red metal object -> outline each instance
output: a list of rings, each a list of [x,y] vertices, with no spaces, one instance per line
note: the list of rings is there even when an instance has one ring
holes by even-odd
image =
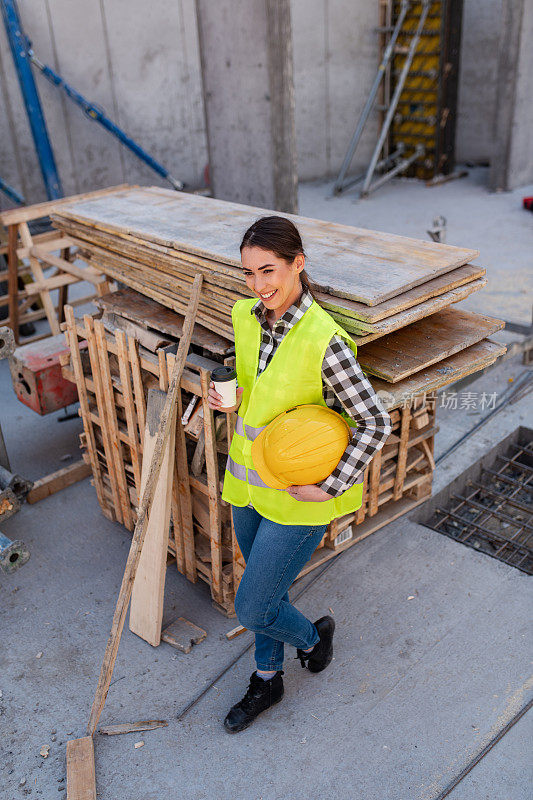
[[[21,402],[41,415],[53,412],[78,401],[77,386],[63,377],[59,359],[62,354],[69,353],[63,333],[59,335],[17,347],[10,358],[10,367],[13,385],[16,395]],[[87,346],[87,342],[83,342],[79,345],[84,350]]]

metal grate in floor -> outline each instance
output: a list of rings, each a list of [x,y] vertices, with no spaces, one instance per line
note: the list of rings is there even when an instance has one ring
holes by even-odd
[[[497,454],[494,462],[489,466],[483,466],[479,475],[475,480],[467,479],[461,490],[457,490],[450,494],[446,507],[437,505],[431,518],[425,524],[429,527],[454,539],[500,560],[529,574],[533,574],[533,431],[521,427],[517,442],[511,442],[503,452]]]

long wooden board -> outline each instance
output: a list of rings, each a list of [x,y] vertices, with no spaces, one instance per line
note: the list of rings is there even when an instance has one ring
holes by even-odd
[[[124,288],[95,299],[95,304],[100,308],[117,314],[137,323],[167,334],[173,337],[180,338],[183,331],[184,317],[159,303],[129,288]],[[192,343],[202,346],[214,353],[222,355],[233,345],[230,340],[216,334],[197,323],[192,334]]]
[[[161,638],[161,626],[163,614],[164,591],[169,531],[172,486],[174,471],[174,452],[176,413],[174,409],[173,423],[166,441],[161,469],[157,483],[143,546],[132,590],[129,624],[129,629],[153,646],[159,646]],[[140,498],[145,490],[154,451],[158,427],[166,399],[166,393],[150,388],[148,392],[144,441]]]
[[[416,373],[405,379],[394,384],[389,383],[379,378],[370,377],[372,385],[376,392],[380,392],[380,397],[387,411],[398,408],[411,398],[424,393],[432,392],[443,386],[451,384],[468,375],[483,369],[491,364],[506,351],[506,346],[485,339],[452,356]]]
[[[486,269],[476,265],[467,264],[426,282],[375,306],[370,306],[343,298],[334,297],[321,292],[315,292],[315,296],[320,305],[327,310],[332,310],[354,319],[369,323],[373,323],[391,316],[444,293],[482,277],[486,274]]]
[[[504,327],[504,321],[455,308],[447,308],[375,341],[362,348],[358,356],[359,363],[365,371],[389,382],[395,383],[478,342]]]
[[[374,324],[372,332],[364,331],[358,331],[357,321],[352,321],[342,316],[330,311],[331,316],[338,321],[347,332],[351,333],[355,343],[360,346],[407,326],[423,318],[427,317],[464,299],[473,293],[483,288],[488,280],[484,278],[480,278],[469,283],[451,290],[440,295]]]
[[[303,238],[312,279],[322,291],[362,302],[368,305],[375,305],[467,263],[479,255],[478,251],[357,228],[294,215],[284,214],[298,226]],[[53,216],[58,224],[61,217],[69,217],[107,231],[128,231],[140,238],[235,266],[240,266],[239,246],[243,233],[258,217],[276,213],[267,210],[189,194],[135,189],[129,189],[102,197],[61,206]]]
[[[96,800],[95,760],[94,755],[94,745],[92,736],[87,736],[79,739],[68,741],[66,754],[67,766],[67,800]]]

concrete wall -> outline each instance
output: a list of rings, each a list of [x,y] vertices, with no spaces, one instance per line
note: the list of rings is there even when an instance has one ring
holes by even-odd
[[[197,5],[211,182],[214,196],[220,199],[295,213],[297,209],[298,180],[296,154],[291,16],[290,0],[198,0]]]
[[[25,29],[40,60],[50,65],[88,99],[102,106],[111,118],[176,177],[196,185],[203,184],[203,174],[207,158],[194,0],[157,0],[151,3],[133,0],[19,0],[19,12]],[[37,74],[36,78],[64,191],[69,194],[124,182],[168,185],[72,103],[62,98],[58,90]],[[46,198],[28,122],[4,29],[0,23],[0,101],[5,113],[0,114],[0,175],[33,203]],[[0,194],[0,208],[10,207],[9,201]]]
[[[378,67],[378,50],[375,29],[378,23],[378,4],[372,0],[292,0],[292,6],[297,147],[300,179],[310,179],[336,175],[340,168],[359,116],[368,95]],[[368,163],[377,137],[377,114],[371,114],[352,164],[352,171]]]
[[[458,162],[471,161],[475,163],[489,162],[492,154],[494,141],[494,118],[496,98],[499,34],[502,14],[502,0],[464,0],[459,82],[458,116],[456,134],[456,158]]]
[[[40,58],[51,65],[86,96],[104,107],[114,119],[177,177],[195,185],[202,184],[207,155],[198,40],[194,0],[157,0],[150,4],[137,0],[19,0],[20,16]],[[378,66],[377,34],[378,0],[291,0],[298,164],[300,180],[336,176]],[[37,80],[65,193],[73,193],[125,181],[168,185],[68,102],[41,77]],[[457,160],[488,161],[493,150],[498,44],[502,0],[464,0],[457,138]],[[45,199],[41,177],[4,30],[0,24],[0,103],[7,113],[0,113],[0,175],[33,202]],[[377,113],[371,115],[352,166],[352,172],[368,163],[377,134]],[[531,124],[517,118],[515,163],[521,171],[531,154]],[[530,88],[524,79],[519,109],[526,118],[533,105],[527,96]],[[522,38],[521,70],[527,70],[527,37]],[[11,203],[0,194],[0,209]],[[533,2],[526,5],[530,20]]]
[[[517,74],[515,90],[515,102],[506,189],[510,189],[533,182],[533,22],[533,3],[529,0],[524,2],[523,9],[522,26],[517,64]]]

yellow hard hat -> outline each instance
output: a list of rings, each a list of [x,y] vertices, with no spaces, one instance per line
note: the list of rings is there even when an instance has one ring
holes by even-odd
[[[337,465],[350,440],[350,428],[342,416],[324,405],[305,404],[282,413],[269,423],[253,442],[251,452],[254,467],[265,484],[272,488],[283,490],[292,485],[303,485],[320,483],[329,475]]]

